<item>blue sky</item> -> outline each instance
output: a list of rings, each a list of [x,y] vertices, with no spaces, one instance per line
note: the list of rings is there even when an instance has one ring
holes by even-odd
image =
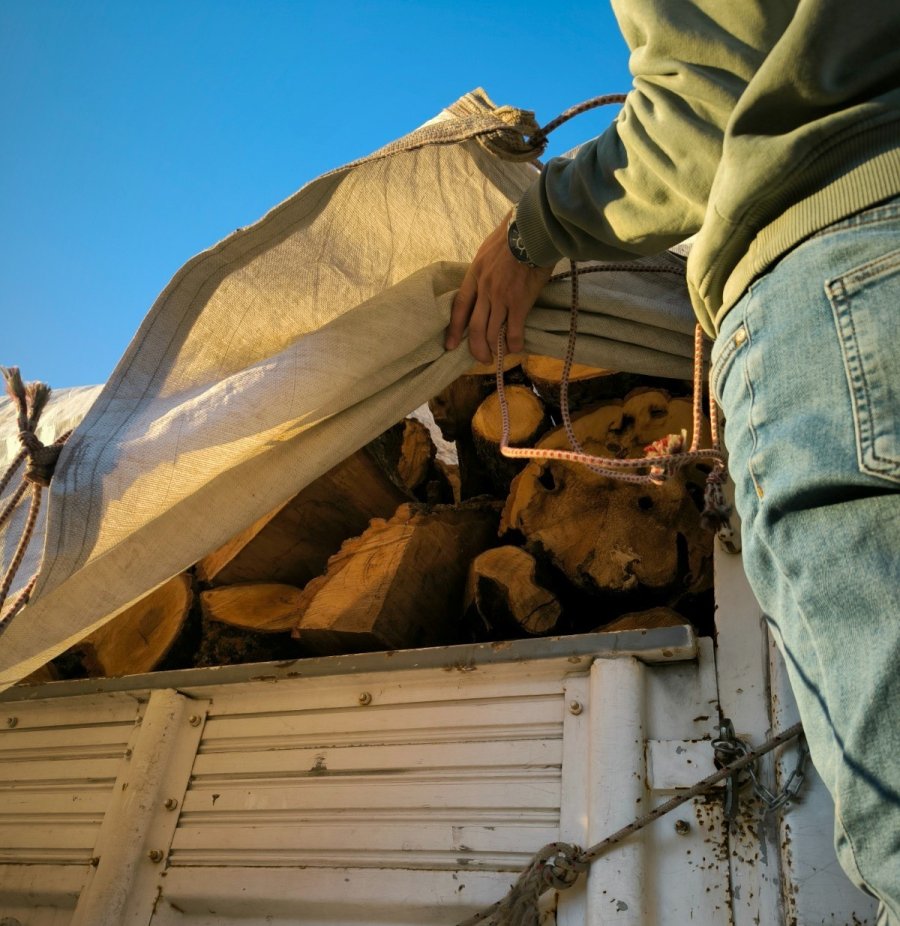
[[[99,0],[0,0],[0,365],[19,365],[26,379],[42,379],[57,387],[104,382],[160,290],[185,261],[240,226],[248,224],[317,175],[365,154],[416,127],[469,89],[482,85],[495,101],[533,109],[542,124],[570,105],[597,94],[628,90],[627,50],[604,3],[456,2],[305,2],[301,0],[158,0],[103,2]],[[581,116],[555,134],[550,153],[560,153],[603,129],[613,111]]]

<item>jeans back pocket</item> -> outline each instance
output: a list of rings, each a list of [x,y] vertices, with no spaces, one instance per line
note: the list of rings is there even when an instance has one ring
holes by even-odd
[[[900,325],[900,248],[827,282],[826,287],[839,337],[853,410],[859,468],[863,473],[900,483],[900,351],[894,338]]]

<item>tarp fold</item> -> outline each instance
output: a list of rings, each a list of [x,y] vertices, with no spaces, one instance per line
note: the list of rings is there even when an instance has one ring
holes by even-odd
[[[32,601],[0,634],[0,688],[10,685],[262,516],[445,387],[473,364],[465,345],[450,353],[441,346],[452,300],[476,248],[535,177],[536,167],[525,158],[535,121],[526,111],[494,107],[482,91],[474,91],[411,134],[368,157],[313,181],[251,226],[238,231],[184,265],[157,299],[106,385],[95,394],[69,390],[51,399],[42,436],[46,442],[72,423],[94,399],[61,456],[37,534],[16,585],[39,573]],[[598,366],[678,378],[690,377],[694,322],[683,280],[675,274],[628,271],[582,276],[578,361]],[[562,356],[569,324],[569,283],[549,284],[528,321],[527,350]],[[0,402],[0,451],[7,461],[18,449],[11,406]],[[25,516],[21,508],[0,535],[0,557],[5,570]],[[678,266],[678,258],[662,254],[651,261]]]

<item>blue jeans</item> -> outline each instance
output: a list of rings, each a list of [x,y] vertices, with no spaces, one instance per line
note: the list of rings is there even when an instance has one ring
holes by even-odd
[[[726,416],[725,437],[742,525],[743,554],[747,576],[784,655],[814,762],[835,801],[837,857],[854,882],[882,901],[882,922],[900,925],[900,343],[900,197],[836,223],[795,248],[751,287],[724,320],[713,350],[712,388]]]

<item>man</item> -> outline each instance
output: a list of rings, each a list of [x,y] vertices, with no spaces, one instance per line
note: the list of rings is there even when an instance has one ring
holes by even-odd
[[[879,923],[900,924],[900,352],[892,338],[900,321],[900,5],[894,0],[814,0],[723,3],[712,0],[612,0],[630,49],[634,87],[615,124],[570,160],[552,160],[506,220],[482,244],[455,299],[446,338],[448,350],[460,344],[466,327],[473,357],[488,362],[505,321],[508,350],[523,350],[525,318],[559,259],[613,260],[650,254],[697,234],[688,262],[688,285],[699,322],[715,339],[711,383],[727,421],[725,436],[742,524],[745,569],[787,663],[814,762],[835,799],[837,856],[852,879],[882,901]]]

